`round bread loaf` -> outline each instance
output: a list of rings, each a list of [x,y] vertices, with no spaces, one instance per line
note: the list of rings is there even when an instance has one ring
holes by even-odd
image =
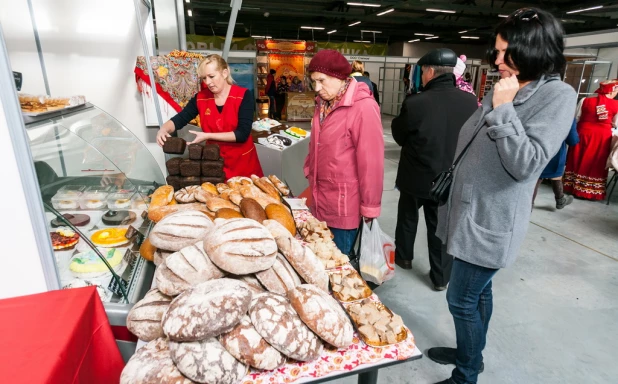
[[[277,251],[277,245],[273,237],[265,227],[254,220],[248,219],[230,219],[223,222],[218,222],[204,241],[205,251],[214,263],[223,270],[236,275],[243,275],[258,272],[270,268],[276,259]]]
[[[252,219],[262,224],[267,218],[265,211],[258,202],[251,198],[243,198],[240,204],[240,208],[243,215],[248,219]]]
[[[186,384],[192,384],[194,382],[183,376],[174,363],[171,358],[167,339],[163,338],[159,338],[150,342],[138,350],[134,354],[127,363],[122,372],[120,379],[120,384],[148,384],[163,383]]]
[[[289,291],[302,284],[298,275],[293,268],[288,262],[283,255],[278,254],[275,262],[272,267],[264,271],[257,272],[256,277],[268,291],[282,295],[285,295]]]
[[[178,212],[165,217],[154,226],[149,236],[151,244],[157,248],[173,251],[178,251],[203,239],[214,225],[211,219],[201,212],[191,210]]]
[[[231,355],[244,364],[257,369],[266,370],[272,370],[281,366],[285,363],[286,359],[283,355],[264,340],[255,329],[249,317],[245,315],[237,326],[229,332],[221,335],[220,340],[221,344]]]
[[[196,201],[195,194],[197,190],[201,188],[200,186],[194,185],[193,186],[189,186],[181,189],[180,190],[175,192],[174,194],[174,198],[177,202],[184,203],[192,203]]]
[[[238,218],[242,218],[244,217],[241,213],[229,208],[220,208],[216,213],[215,218],[227,219]]]
[[[169,342],[169,346],[171,357],[180,372],[192,380],[199,383],[236,384],[248,373],[247,367],[233,357],[221,344],[216,338],[212,337],[205,340],[192,342],[184,342],[180,343],[172,341]]]
[[[264,221],[263,224],[271,233],[275,239],[280,236],[289,237],[290,235],[289,231],[280,223],[278,221],[269,219]]]
[[[175,252],[171,251],[169,251],[158,249],[156,249],[156,250],[153,257],[153,261],[156,266],[158,266],[165,261],[165,259]]]
[[[184,280],[180,278],[174,273],[170,271],[165,262],[164,262],[159,265],[155,271],[154,278],[155,279],[157,288],[163,293],[169,296],[176,296],[192,287],[191,285]]]
[[[304,323],[323,340],[329,344],[339,348],[346,348],[352,343],[354,330],[349,318],[338,302],[327,293],[320,289],[310,284],[303,284],[293,289],[288,292],[288,297],[292,306]]]
[[[139,249],[139,252],[141,256],[145,259],[149,261],[154,261],[154,255],[157,250],[158,249],[151,244],[149,239],[145,239],[142,243]]]
[[[299,361],[310,361],[315,359],[321,354],[323,346],[318,337],[304,324],[287,299],[283,296],[271,293],[264,293],[255,296],[252,301],[249,311],[251,321],[260,335],[271,345],[285,355]]]
[[[173,341],[195,341],[202,340],[219,335],[232,329],[247,311],[253,294],[250,289],[245,283],[233,279],[223,278],[202,283],[184,292],[173,300],[168,310],[164,315],[162,321],[164,333]]]
[[[230,278],[233,278],[241,281],[247,284],[251,290],[253,294],[257,294],[266,292],[267,291],[262,285],[259,280],[254,276],[256,275],[250,274],[252,275],[234,276],[230,276]]]
[[[142,341],[151,341],[164,336],[161,321],[163,315],[171,303],[172,298],[161,293],[156,287],[147,292],[143,299],[136,303],[129,312],[127,318],[127,328]]]
[[[290,232],[292,236],[296,236],[296,225],[293,217],[286,207],[280,204],[270,204],[266,207],[265,212],[268,219],[275,220],[281,224]]]
[[[165,264],[170,272],[176,275],[177,279],[185,281],[188,285],[193,286],[203,282],[223,277],[226,274],[213,264],[204,251],[203,242],[201,240],[195,244],[184,248],[179,251],[172,254],[165,260]]]

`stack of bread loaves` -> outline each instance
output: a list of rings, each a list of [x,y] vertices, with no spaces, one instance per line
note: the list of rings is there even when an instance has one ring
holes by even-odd
[[[161,258],[155,274],[157,288],[150,291],[129,313],[127,327],[141,339],[150,342],[133,356],[122,373],[121,383],[238,383],[247,373],[249,367],[261,370],[271,370],[280,367],[289,358],[299,361],[312,361],[321,354],[324,342],[338,348],[345,348],[353,342],[353,326],[345,311],[328,293],[328,274],[313,252],[298,241],[287,228],[277,221],[262,218],[262,223],[250,218],[216,218],[214,224],[206,214],[192,210],[170,214],[157,223],[151,232],[149,240],[154,247],[166,250],[166,258]],[[241,211],[261,207],[257,200],[253,206],[241,203]]]
[[[183,155],[188,147],[188,159],[177,157],[169,159],[166,163],[166,167],[169,175],[166,179],[167,183],[172,186],[177,190],[188,186],[201,184],[206,182],[217,183],[225,181],[224,162],[220,155],[220,150],[218,145],[214,144],[195,144],[187,145],[184,139],[176,137],[168,137],[163,147],[163,153]]]

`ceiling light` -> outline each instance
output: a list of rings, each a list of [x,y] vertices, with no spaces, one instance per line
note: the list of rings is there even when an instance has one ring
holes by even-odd
[[[466,39],[480,39],[480,37],[476,36],[461,36],[461,38]]]
[[[335,33],[338,31],[336,30],[332,30],[326,33],[329,34]]]
[[[353,40],[353,42],[362,43],[371,43],[371,41],[363,40]]]
[[[591,7],[588,8],[575,10],[566,12],[568,14],[578,13],[581,12],[598,9],[603,8],[603,6],[601,5],[597,6]]]
[[[392,8],[390,9],[377,14],[377,16],[381,16],[389,13],[394,11],[394,8]]]
[[[374,7],[378,7],[382,6],[380,4],[368,3],[349,2],[348,3],[347,1],[347,5],[353,6],[357,6]]]
[[[509,17],[509,15],[499,14],[498,17],[505,18]]]
[[[458,32],[460,34],[467,33],[468,31],[469,30],[466,30]]]
[[[355,22],[349,25],[349,27],[351,27],[357,25],[361,23],[362,22],[359,21]]]
[[[188,11],[188,16],[191,17],[192,17],[192,10],[188,10],[187,13]]]
[[[438,12],[445,13],[454,14],[457,12],[453,10],[436,9],[432,8],[427,8],[426,11],[431,12]]]
[[[381,31],[367,30],[361,30],[362,33],[382,33]]]
[[[421,33],[414,33],[414,35],[419,36],[434,36],[433,34]]]
[[[272,39],[272,36],[256,35],[251,35],[252,38],[265,39]]]
[[[326,28],[320,27],[303,26],[299,27],[302,29],[315,30],[323,30]]]
[[[438,36],[434,36],[432,37],[428,37],[424,40],[436,39],[440,37]]]
[[[408,43],[411,43],[416,42],[421,40],[419,39],[412,39],[414,40],[409,40]]]

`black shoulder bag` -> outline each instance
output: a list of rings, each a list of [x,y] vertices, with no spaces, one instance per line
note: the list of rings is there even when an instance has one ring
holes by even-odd
[[[482,118],[480,124],[473,136],[449,169],[446,171],[440,173],[432,182],[432,186],[429,192],[430,199],[442,206],[447,202],[449,195],[453,177],[453,173],[457,165],[461,160],[480,131],[484,124],[484,120]]]

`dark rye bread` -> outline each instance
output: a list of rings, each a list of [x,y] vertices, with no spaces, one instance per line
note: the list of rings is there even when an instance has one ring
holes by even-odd
[[[184,139],[176,137],[167,137],[165,142],[163,146],[163,152],[169,154],[184,154],[186,147],[186,142]]]
[[[215,337],[200,341],[179,343],[171,341],[169,343],[171,357],[179,370],[187,377],[199,383],[235,384],[240,382],[243,377],[248,373],[247,367],[233,357],[221,344]]]
[[[166,167],[170,176],[175,176],[180,175],[180,164],[183,159],[179,157],[175,157],[177,158],[172,158],[167,161],[166,163]]]
[[[122,372],[120,379],[120,384],[159,384],[163,383],[186,384],[194,384],[194,382],[183,376],[174,363],[171,358],[170,352],[167,339],[163,338],[159,338],[152,341],[136,351],[127,363]]]
[[[196,176],[192,176],[188,177],[181,177],[180,180],[180,188],[185,188],[189,186],[200,185],[201,181],[200,177]]]
[[[216,265],[223,270],[236,275],[243,275],[258,272],[270,268],[275,261],[277,253],[277,246],[273,237],[265,227],[254,220],[243,218],[220,221],[209,233],[204,242],[205,251]]]
[[[192,245],[204,238],[214,225],[212,221],[204,214],[200,212],[192,210],[178,212],[167,216],[160,220],[153,228],[149,236],[151,244],[157,248],[172,251],[178,251],[185,247]]]
[[[218,177],[201,177],[200,180],[202,184],[207,182],[217,185],[215,184],[223,183],[225,180],[225,175]]]
[[[201,165],[199,161],[187,159],[183,159],[180,163],[180,172],[181,176],[185,177],[194,176],[200,176],[201,169]]]
[[[189,159],[194,160],[201,160],[202,158],[202,154],[203,146],[199,144],[192,144],[188,146],[189,158]]]
[[[232,279],[223,278],[205,282],[187,290],[174,299],[162,319],[164,333],[173,341],[195,341],[202,340],[219,335],[232,329],[248,310],[252,295],[250,288],[243,282]]]
[[[315,359],[322,353],[323,345],[319,339],[302,321],[298,315],[294,310],[286,297],[271,293],[264,293],[255,296],[251,302],[249,313],[252,323],[259,334],[271,345],[285,355],[299,361],[310,361]]]
[[[224,175],[223,169],[224,165],[223,160],[219,160],[211,161],[205,160],[201,162],[201,175],[205,177],[220,177]]]
[[[219,160],[220,158],[220,149],[218,145],[216,144],[206,144],[203,149],[202,154],[202,159],[205,160]]]
[[[263,223],[263,221],[268,219],[265,211],[258,202],[251,198],[242,198],[240,205],[240,209],[245,218],[253,219],[261,224]]]
[[[143,299],[136,303],[129,312],[127,318],[127,328],[142,341],[151,341],[164,336],[163,330],[161,324],[162,317],[172,301],[172,297],[163,294],[156,287],[147,292]]]
[[[166,177],[166,181],[168,185],[172,186],[174,190],[178,190],[182,188],[180,185],[181,185],[181,176],[171,175]]]

